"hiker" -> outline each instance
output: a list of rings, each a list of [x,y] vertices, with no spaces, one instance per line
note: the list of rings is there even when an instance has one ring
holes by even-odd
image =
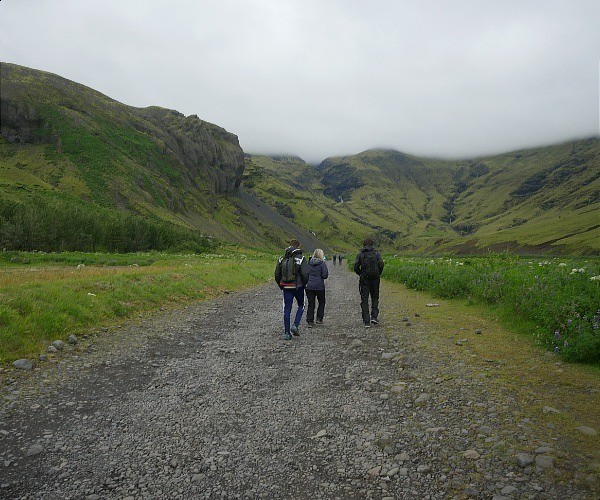
[[[384,263],[381,255],[373,249],[374,241],[370,238],[366,238],[363,242],[363,247],[357,255],[354,265],[354,272],[360,276],[359,281],[359,290],[361,298],[361,308],[363,323],[367,329],[372,324],[378,324],[379,306],[379,295],[380,277],[384,267]],[[371,298],[371,312],[369,315],[369,295]]]
[[[286,248],[284,256],[280,257],[276,266],[274,275],[278,285],[283,292],[284,340],[291,340],[291,334],[299,336],[299,326],[304,310],[304,288],[308,280],[308,264],[302,253],[298,240],[292,239],[288,248]],[[291,312],[294,300],[295,299],[298,307],[293,324],[290,327],[291,321]]]
[[[323,324],[325,304],[325,284],[324,280],[328,278],[328,269],[324,259],[324,253],[322,249],[316,249],[313,253],[313,255],[309,262],[309,275],[308,282],[306,286],[306,293],[308,300],[308,306],[306,320],[309,328],[313,327],[315,307],[316,301],[318,301],[318,306],[316,316],[316,324]]]
[[[340,253],[338,256],[338,262],[341,266],[343,256]]]
[[[337,256],[335,253],[332,257],[333,265],[335,266],[336,264],[336,260]]]

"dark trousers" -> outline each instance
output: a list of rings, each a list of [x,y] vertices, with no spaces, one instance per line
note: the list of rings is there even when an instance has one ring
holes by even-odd
[[[316,313],[317,320],[322,321],[324,317],[325,301],[325,290],[308,290],[307,288],[306,293],[308,301],[308,306],[306,320],[309,324],[314,322],[314,314],[316,301],[318,301],[317,315]]]
[[[370,280],[366,279],[361,279],[359,282],[359,290],[361,298],[361,309],[363,322],[366,324],[370,323],[370,319],[377,319],[379,312],[379,293],[380,279],[374,279]],[[371,312],[369,315],[369,296],[371,299]]]
[[[299,288],[287,289],[283,289],[283,304],[284,326],[284,330],[286,334],[290,334],[291,322],[291,313],[294,300],[295,300],[298,306],[293,324],[297,327],[299,326],[304,310],[304,287],[297,287]]]

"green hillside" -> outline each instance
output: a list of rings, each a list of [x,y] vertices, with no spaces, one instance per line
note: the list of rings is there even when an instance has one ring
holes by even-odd
[[[472,179],[465,185],[457,185],[452,198],[456,210],[453,226],[461,230],[470,245],[514,248],[540,252],[587,254],[598,254],[600,250],[600,139],[594,138],[548,147],[519,151],[478,160],[472,163],[482,169],[482,175]]]
[[[282,247],[294,235],[307,247],[319,246],[330,252],[354,251],[366,235],[374,236],[384,250],[400,253],[474,253],[508,250],[524,253],[574,254],[600,254],[600,139],[594,138],[480,158],[451,161],[417,157],[392,150],[371,149],[356,155],[328,158],[315,167],[294,156],[245,155],[236,136],[197,117],[158,107],[138,108],[124,105],[96,91],[56,75],[6,63],[0,63],[0,248],[38,250],[128,251],[173,248],[198,250],[215,245],[209,237],[273,250]]]
[[[507,250],[530,253],[599,254],[600,247],[600,140],[594,138],[553,146],[519,151],[491,157],[460,161],[447,161],[415,157],[390,150],[370,150],[353,156],[329,158],[315,168],[296,158],[253,156],[248,159],[243,183],[264,201],[302,226],[314,231],[331,246],[343,250],[355,249],[366,233],[375,236],[383,247],[391,251],[433,254],[443,252],[476,253]]]
[[[247,160],[242,186],[275,210],[300,226],[308,230],[335,252],[355,248],[360,236],[372,230],[365,225],[366,221],[354,215],[348,206],[330,199],[323,194],[324,187],[318,171],[312,166],[297,158],[274,158],[252,154]]]
[[[235,242],[274,247],[276,243],[289,239],[289,231],[256,223],[256,217],[247,215],[246,204],[236,197],[244,166],[244,156],[236,136],[193,115],[186,117],[176,111],[155,107],[141,109],[127,106],[89,88],[53,74],[6,63],[0,63],[0,101],[2,120],[0,140],[0,243],[3,248],[85,250],[120,250],[163,248],[176,241],[197,240],[201,234]]]

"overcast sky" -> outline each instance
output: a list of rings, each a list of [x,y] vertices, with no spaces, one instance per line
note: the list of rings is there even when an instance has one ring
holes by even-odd
[[[412,0],[66,0],[0,0],[0,60],[49,71],[88,86],[126,104],[141,107],[156,105],[196,115],[236,133],[245,152],[294,153],[313,163],[332,155],[353,154],[372,147],[388,147],[415,154],[448,157],[467,157],[599,135],[600,5],[599,0]]]

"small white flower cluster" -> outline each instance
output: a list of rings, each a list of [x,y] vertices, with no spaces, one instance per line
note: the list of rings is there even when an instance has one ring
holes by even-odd
[[[571,273],[570,273],[571,275],[579,273],[585,273],[585,268],[575,269],[576,268],[572,269]]]
[[[600,281],[600,275],[596,275],[598,276],[593,276],[589,279],[592,281]]]
[[[566,267],[567,265],[566,263],[562,262],[557,265],[560,267]]]

